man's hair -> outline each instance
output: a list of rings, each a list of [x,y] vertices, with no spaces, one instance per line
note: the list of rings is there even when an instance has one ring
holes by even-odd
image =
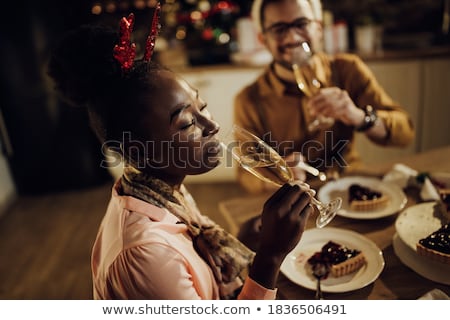
[[[251,16],[256,28],[258,32],[263,32],[264,17],[263,13],[267,5],[273,3],[277,3],[282,2],[287,0],[254,0],[251,11]],[[298,1],[307,1],[311,5],[315,20],[316,19],[322,22],[322,5],[321,0],[295,0]]]

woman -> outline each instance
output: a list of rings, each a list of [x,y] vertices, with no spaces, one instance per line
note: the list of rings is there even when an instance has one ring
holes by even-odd
[[[206,173],[219,163],[218,123],[214,122],[198,92],[176,74],[150,61],[146,52],[144,59],[134,60],[133,47],[124,29],[133,23],[124,19],[120,37],[115,32],[99,27],[83,27],[67,36],[56,50],[49,64],[49,73],[55,81],[57,89],[68,100],[79,106],[87,106],[92,126],[102,143],[119,143],[125,164],[124,175],[115,183],[108,208],[99,230],[92,252],[92,270],[94,286],[94,298],[99,299],[251,299],[274,299],[276,295],[276,281],[282,261],[299,241],[311,210],[309,196],[296,185],[284,185],[267,200],[263,208],[260,245],[255,253],[200,213],[182,182],[186,175]]]

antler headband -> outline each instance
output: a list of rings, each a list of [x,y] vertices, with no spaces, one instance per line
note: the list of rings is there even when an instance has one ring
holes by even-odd
[[[113,57],[120,63],[122,71],[126,72],[132,68],[136,53],[136,45],[131,42],[131,34],[133,30],[134,22],[134,14],[132,13],[127,17],[129,18],[124,17],[121,19],[119,27],[119,42],[113,49]],[[147,62],[151,59],[154,49],[157,36],[160,28],[159,21],[159,15],[161,7],[159,1],[154,12],[149,36],[147,37],[143,61]]]

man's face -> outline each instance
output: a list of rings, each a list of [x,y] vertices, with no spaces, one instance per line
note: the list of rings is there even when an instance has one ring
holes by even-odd
[[[317,48],[322,36],[320,23],[316,21],[311,7],[308,1],[304,0],[286,0],[281,2],[268,4],[263,13],[264,17],[263,21],[263,31],[260,38],[267,48],[271,53],[275,61],[287,68],[291,68],[293,49],[300,46],[302,42],[308,42],[313,51]]]

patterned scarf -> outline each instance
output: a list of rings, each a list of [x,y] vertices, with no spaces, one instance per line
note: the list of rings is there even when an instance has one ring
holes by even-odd
[[[181,191],[175,190],[162,180],[150,176],[130,166],[126,166],[121,181],[121,183],[124,194],[135,197],[159,207],[165,208],[179,219],[185,224],[193,240],[195,250],[206,262],[211,267],[216,281],[219,287],[219,294],[222,299],[235,299],[243,284],[243,281],[248,273],[248,269],[254,258],[254,252],[249,249],[233,236],[216,224],[205,217],[202,221],[197,221],[196,214],[191,214],[192,208],[186,200],[189,194],[184,195]]]

